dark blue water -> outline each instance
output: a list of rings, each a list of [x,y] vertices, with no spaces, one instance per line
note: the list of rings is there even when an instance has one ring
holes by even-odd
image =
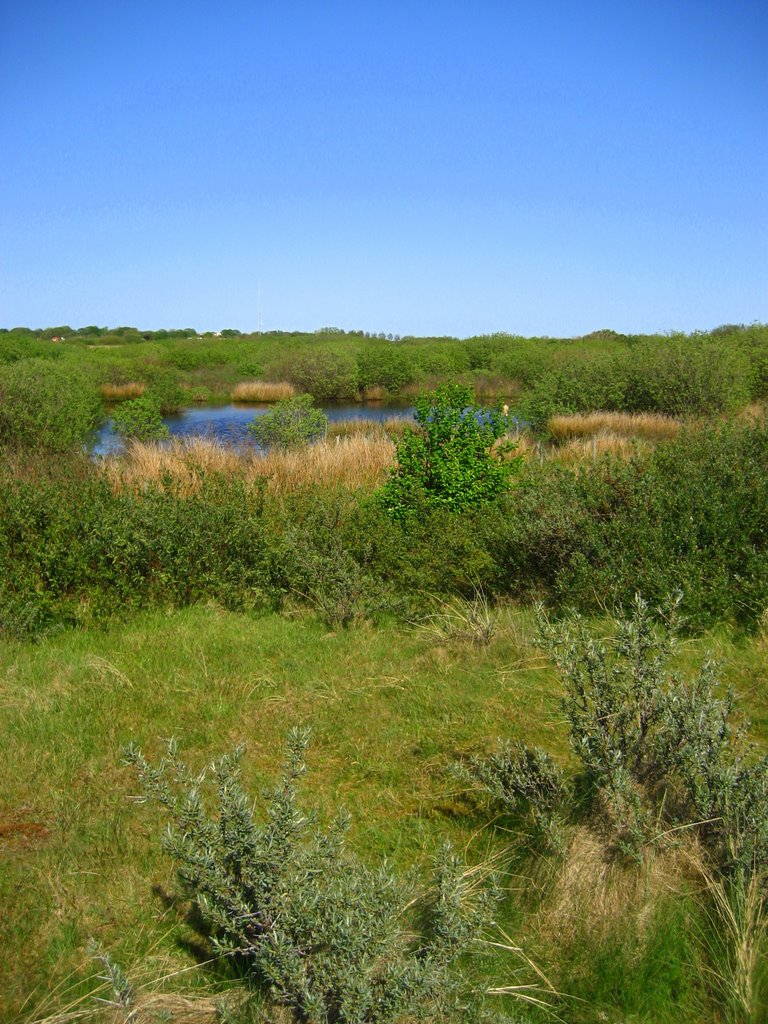
[[[163,418],[172,437],[202,437],[214,439],[224,444],[234,446],[253,443],[247,427],[253,420],[271,409],[272,405],[266,404],[232,404],[220,406],[208,405],[188,408],[175,415]],[[321,407],[330,421],[356,418],[381,422],[393,416],[412,417],[413,411],[412,407],[387,405],[336,404]],[[122,447],[120,439],[112,432],[112,420],[107,420],[99,431],[93,450],[94,455],[103,455],[120,451]]]

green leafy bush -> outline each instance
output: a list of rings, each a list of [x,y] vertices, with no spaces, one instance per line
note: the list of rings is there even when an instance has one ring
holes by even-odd
[[[299,352],[289,360],[284,360],[278,379],[282,378],[293,384],[298,390],[312,395],[315,399],[332,401],[353,398],[357,389],[357,363],[350,354],[322,348]]]
[[[142,396],[125,402],[113,410],[112,421],[112,430],[124,440],[135,440],[143,442],[165,439],[169,436],[169,429],[163,421],[158,400],[150,396]]]
[[[58,454],[83,446],[99,423],[103,409],[101,398],[94,381],[88,373],[57,361],[30,358],[0,368],[0,448],[29,449]]]
[[[447,848],[437,860],[433,885],[418,896],[412,879],[396,877],[388,867],[369,868],[354,856],[345,842],[349,820],[342,814],[325,830],[298,804],[298,783],[305,770],[306,731],[291,731],[282,779],[268,795],[261,820],[254,818],[252,802],[239,784],[241,748],[212,765],[219,815],[211,817],[204,802],[204,776],[194,777],[181,761],[172,741],[161,764],[154,768],[137,748],[127,750],[126,760],[137,768],[144,790],[167,810],[172,821],[162,843],[177,863],[179,877],[187,893],[195,900],[217,951],[238,954],[247,966],[249,977],[297,1022],[335,1022],[339,1024],[393,1024],[406,1021],[469,1019],[456,962],[477,936],[489,913],[491,895],[470,895],[461,864]]]
[[[419,429],[407,431],[397,445],[397,467],[379,493],[380,501],[394,519],[402,519],[414,515],[420,507],[444,507],[455,511],[467,507],[479,507],[496,499],[508,489],[517,461],[506,458],[515,447],[510,442],[500,445],[495,444],[506,434],[506,418],[500,410],[482,408],[474,405],[471,389],[451,383],[417,398],[415,416]]]
[[[327,429],[328,419],[321,409],[315,408],[312,395],[304,394],[276,401],[268,412],[256,417],[247,429],[262,447],[288,450],[302,447],[324,435]]]
[[[416,377],[416,368],[411,354],[391,344],[377,345],[363,350],[357,355],[358,371],[358,381],[360,388],[364,390],[376,386],[385,388],[389,393],[395,395],[403,386],[413,383]]]

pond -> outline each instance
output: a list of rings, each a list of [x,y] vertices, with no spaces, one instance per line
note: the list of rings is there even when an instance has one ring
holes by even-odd
[[[205,405],[187,408],[174,415],[165,417],[164,421],[168,426],[171,437],[204,437],[214,439],[226,445],[236,446],[249,440],[248,426],[257,417],[269,411],[273,406],[267,403],[259,404]],[[413,413],[413,407],[378,403],[369,405],[357,403],[336,404],[321,406],[329,420],[336,421],[355,418],[381,422],[395,416],[410,419]],[[122,447],[121,439],[112,432],[112,422],[109,418],[98,431],[96,441],[92,450],[94,455],[105,455],[120,451]]]

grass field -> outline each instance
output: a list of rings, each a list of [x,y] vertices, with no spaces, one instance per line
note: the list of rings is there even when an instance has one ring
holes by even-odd
[[[533,643],[533,614],[510,606],[496,610],[496,632],[487,646],[452,638],[451,609],[439,608],[428,626],[381,625],[328,633],[307,611],[256,618],[201,606],[177,612],[154,612],[102,631],[66,632],[35,645],[0,644],[0,753],[6,766],[0,794],[1,1003],[7,1020],[57,1019],[56,1012],[90,1010],[95,968],[84,952],[93,937],[150,992],[222,989],[229,984],[223,971],[193,970],[161,984],[160,978],[192,966],[205,950],[173,900],[173,871],[158,847],[163,818],[152,808],[136,803],[137,782],[120,761],[123,745],[134,739],[152,756],[160,754],[162,737],[173,735],[195,769],[242,741],[246,743],[245,780],[254,795],[275,776],[286,731],[293,724],[310,725],[313,735],[304,801],[329,817],[341,803],[352,813],[354,847],[370,859],[386,856],[398,867],[426,860],[446,835],[474,862],[494,858],[506,886],[498,920],[546,970],[560,991],[578,998],[563,1002],[571,1021],[713,1021],[712,987],[690,958],[707,958],[690,922],[700,911],[678,853],[663,849],[641,869],[607,868],[596,838],[576,829],[565,862],[523,860],[514,834],[489,826],[489,815],[469,800],[446,770],[458,757],[492,747],[497,737],[513,737],[544,746],[564,765],[570,764],[555,672]],[[681,664],[696,664],[708,647],[723,657],[725,675],[743,697],[762,739],[768,734],[768,698],[762,685],[768,652],[764,638],[734,643],[723,633],[687,643]],[[510,984],[519,961],[500,949],[473,967],[485,984]]]

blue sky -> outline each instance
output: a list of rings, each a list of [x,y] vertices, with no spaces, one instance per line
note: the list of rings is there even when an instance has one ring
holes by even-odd
[[[768,318],[768,5],[762,2],[464,2],[176,2],[5,2],[0,33],[0,326],[98,325],[257,329],[260,281],[265,329],[314,329],[325,325],[404,334],[472,334],[503,330],[524,334],[574,335],[605,327],[622,331],[691,330]]]

